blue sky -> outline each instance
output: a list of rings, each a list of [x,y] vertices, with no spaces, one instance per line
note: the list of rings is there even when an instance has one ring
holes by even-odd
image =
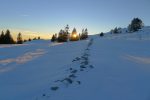
[[[90,34],[96,34],[103,31],[104,32],[108,31],[113,28],[117,26],[120,27],[126,27],[132,19],[132,18],[137,17],[141,18],[145,24],[146,25],[150,25],[150,15],[149,11],[150,7],[150,0],[0,0],[0,30],[4,29],[9,29],[16,33],[20,31],[24,33],[25,34],[27,34],[31,33],[44,35],[56,33],[62,28],[64,28],[66,24],[70,24],[69,25],[71,29],[75,27],[77,28],[78,32],[81,32],[82,28],[88,28]]]

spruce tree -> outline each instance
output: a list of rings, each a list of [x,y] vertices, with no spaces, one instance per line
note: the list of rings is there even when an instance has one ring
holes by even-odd
[[[58,35],[57,41],[60,42],[67,42],[68,40],[68,33],[61,29]]]
[[[70,41],[78,41],[79,39],[79,34],[78,36],[76,28],[74,28],[70,36]]]
[[[0,37],[0,44],[4,44],[4,36],[5,36],[3,31],[2,30]]]
[[[6,30],[6,32],[4,38],[4,44],[14,44],[15,42],[12,37],[9,30]]]
[[[83,40],[88,38],[88,32],[87,27],[84,31],[84,28],[82,31],[82,35],[81,33],[80,39]]]
[[[22,44],[23,42],[21,33],[19,33],[17,39],[17,44]]]
[[[114,34],[119,33],[118,30],[117,26],[113,31],[113,33],[116,33]]]
[[[51,42],[55,42],[56,41],[55,36],[54,34],[51,39]]]
[[[85,38],[88,38],[88,29],[86,27],[85,32]]]
[[[67,24],[65,28],[65,31],[68,35],[69,33],[69,25]]]
[[[39,35],[38,40],[40,40],[41,39]]]
[[[131,23],[128,28],[129,28],[129,31],[133,32],[137,31],[143,27],[144,25],[141,19],[137,18],[134,18],[131,22]]]

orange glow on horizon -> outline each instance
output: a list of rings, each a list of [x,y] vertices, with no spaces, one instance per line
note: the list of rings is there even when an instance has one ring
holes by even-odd
[[[49,33],[50,34],[46,33],[48,34],[44,33],[41,33],[29,31],[20,31],[22,30],[18,31],[14,31],[10,30],[12,36],[15,41],[17,40],[17,37],[19,33],[20,32],[22,36],[23,40],[28,40],[30,38],[31,39],[40,37],[41,39],[45,39],[46,40],[51,39],[52,35]]]

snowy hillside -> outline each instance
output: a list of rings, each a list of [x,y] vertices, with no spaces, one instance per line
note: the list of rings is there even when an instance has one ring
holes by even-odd
[[[134,33],[125,33],[114,35],[107,34],[103,37],[95,36],[91,36],[89,40],[80,41],[76,42],[60,43],[52,43],[48,41],[41,40],[39,41],[34,41],[21,45],[0,45],[0,100],[149,100],[150,98],[150,52],[150,27],[146,27],[138,32]]]
[[[114,35],[110,34],[110,32],[106,33],[108,35],[104,36],[108,38],[118,39],[122,39],[135,40],[150,40],[150,26],[146,26],[148,27],[145,27],[139,30],[138,32],[128,33],[126,28],[123,28],[121,31],[123,32],[119,34],[112,34]]]

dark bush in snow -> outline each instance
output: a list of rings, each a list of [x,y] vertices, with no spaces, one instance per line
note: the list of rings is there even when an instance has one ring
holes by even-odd
[[[32,41],[29,37],[28,41]]]
[[[104,35],[104,33],[102,31],[100,34],[100,37],[103,37]]]

